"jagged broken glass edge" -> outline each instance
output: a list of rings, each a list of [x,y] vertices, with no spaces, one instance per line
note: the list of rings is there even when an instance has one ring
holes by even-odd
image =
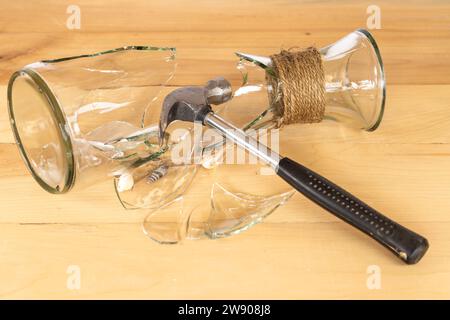
[[[61,58],[41,60],[40,62],[45,63],[56,63],[75,59],[82,58],[86,58],[99,56],[118,52],[135,50],[138,51],[168,51],[172,52],[171,59],[175,59],[176,49],[175,47],[165,47],[147,46],[131,45],[129,46],[125,46],[113,49],[111,49],[90,54],[85,54],[66,57]]]

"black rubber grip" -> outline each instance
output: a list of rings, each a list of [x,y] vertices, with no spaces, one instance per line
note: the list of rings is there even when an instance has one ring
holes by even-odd
[[[339,218],[352,225],[377,241],[389,249],[404,261],[409,264],[415,264],[423,257],[429,246],[427,239],[395,222],[378,212],[349,193],[318,174],[288,158],[283,158],[279,163],[277,174],[297,190],[313,201]]]

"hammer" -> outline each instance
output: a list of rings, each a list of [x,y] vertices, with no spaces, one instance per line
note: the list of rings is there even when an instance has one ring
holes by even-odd
[[[267,147],[260,144],[253,138],[240,129],[214,113],[211,106],[223,103],[232,98],[231,84],[225,79],[220,77],[209,81],[204,87],[185,87],[174,90],[164,100],[160,117],[159,130],[161,138],[172,121],[180,120],[191,122],[199,122],[208,127],[215,129],[225,138],[243,148],[274,169],[277,174],[299,192],[323,208],[380,243],[408,264],[415,264],[423,257],[429,246],[427,239],[383,215],[340,187],[320,175],[300,164],[271,150]]]

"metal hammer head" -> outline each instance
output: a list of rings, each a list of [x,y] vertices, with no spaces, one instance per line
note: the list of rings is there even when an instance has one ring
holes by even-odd
[[[160,117],[159,130],[160,138],[163,139],[166,128],[175,120],[189,121],[190,122],[199,121],[203,122],[204,117],[210,112],[212,111],[210,105],[212,104],[217,105],[225,102],[231,99],[232,93],[231,84],[225,79],[221,77],[218,77],[207,82],[206,86],[202,87],[182,87],[171,92],[164,100]]]

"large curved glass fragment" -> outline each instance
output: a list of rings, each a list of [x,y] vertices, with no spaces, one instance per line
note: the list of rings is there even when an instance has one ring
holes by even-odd
[[[213,239],[227,237],[241,232],[260,222],[278,207],[283,204],[293,195],[293,191],[278,194],[270,197],[240,193],[231,192],[218,183],[213,183],[211,188],[205,189],[210,192],[210,197],[199,201],[199,194],[189,192],[156,210],[151,211],[145,219],[143,223],[144,232],[152,239],[160,243],[173,244],[184,240]]]
[[[158,151],[155,128],[144,124],[144,117],[150,105],[157,109],[155,102],[161,99],[160,93],[173,76],[176,67],[175,49],[144,46],[129,46],[96,53],[42,61],[30,64],[13,75],[8,85],[8,100],[11,122],[17,143],[30,171],[43,188],[52,193],[65,193],[74,186],[90,186],[95,182],[112,176],[118,168]],[[154,120],[156,124],[158,114]]]
[[[284,203],[293,195],[294,191],[289,191],[270,196],[256,195],[240,192],[232,192],[216,182],[213,186],[211,194],[211,208],[206,225],[207,227],[205,232],[209,238],[219,238],[228,236],[239,233],[262,221],[267,216]],[[194,217],[198,211],[203,209],[198,209],[193,213]]]

